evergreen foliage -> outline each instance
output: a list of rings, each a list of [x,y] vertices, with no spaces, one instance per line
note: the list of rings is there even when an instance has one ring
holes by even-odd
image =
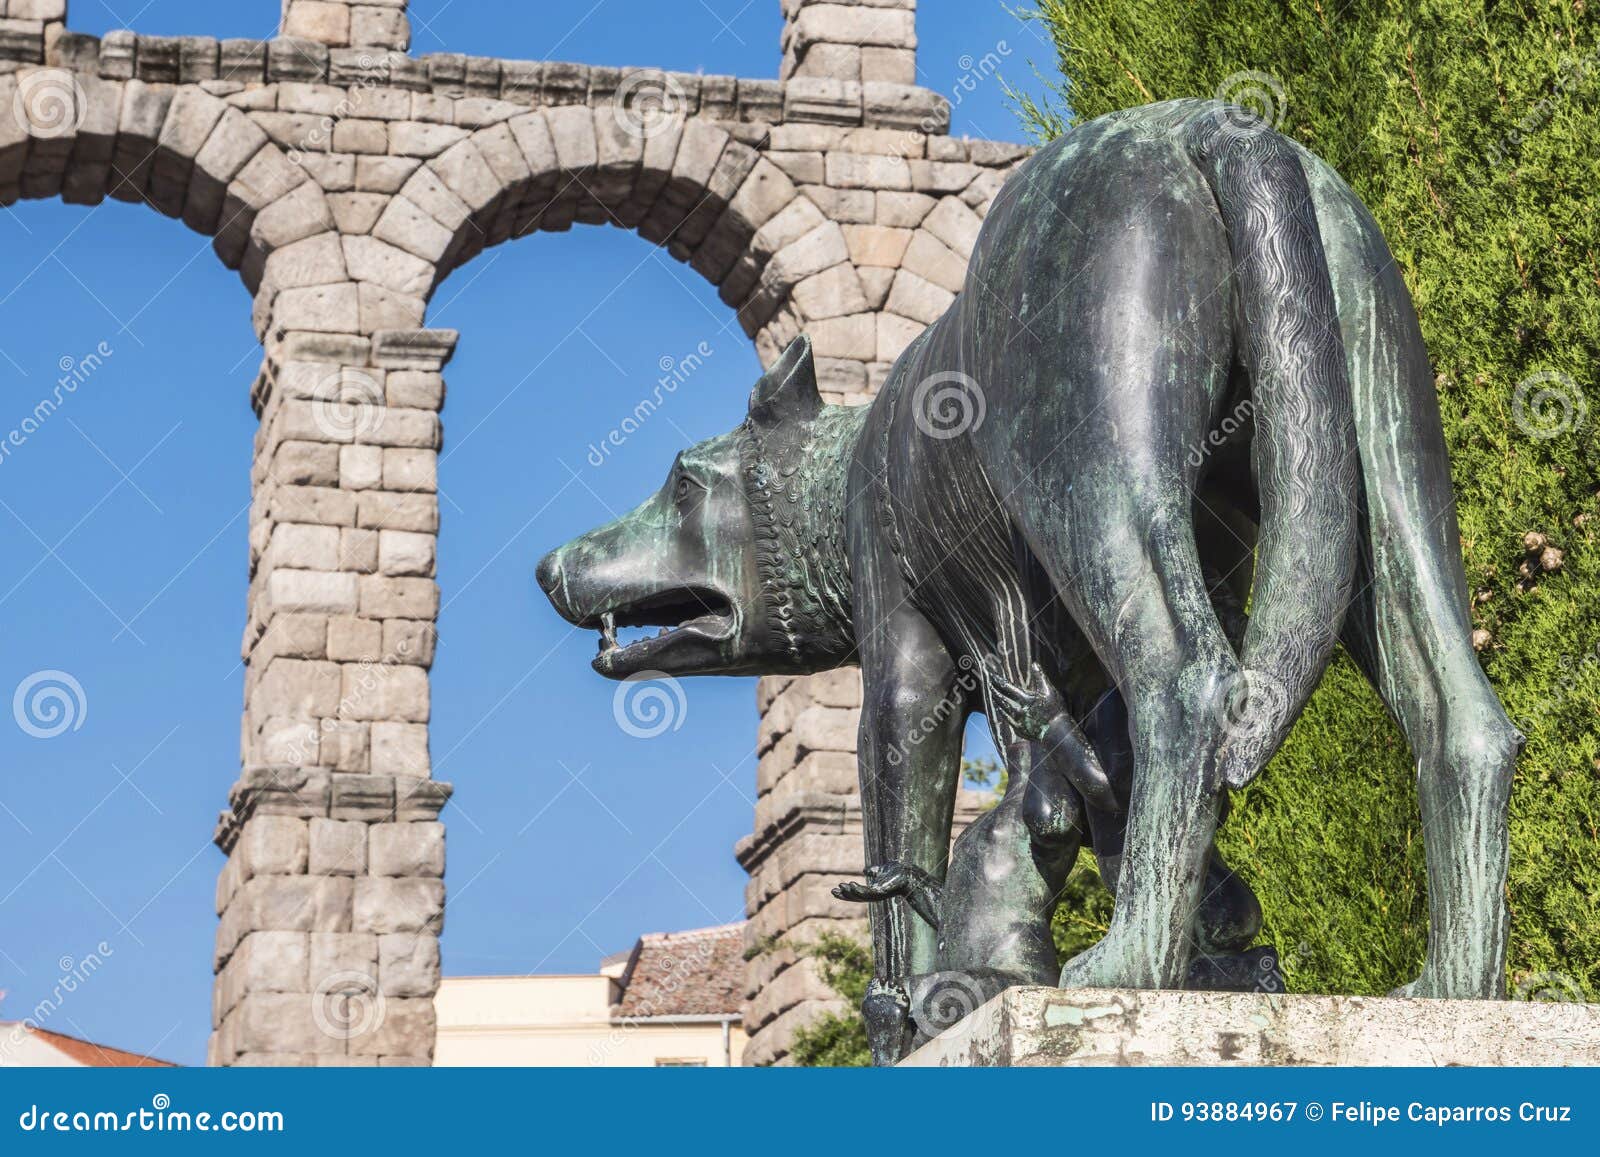
[[[1596,550],[1597,467],[1593,424],[1600,421],[1600,213],[1600,25],[1585,0],[1042,0],[1029,16],[1051,35],[1063,79],[1048,98],[1017,97],[1025,119],[1042,140],[1113,109],[1182,96],[1220,96],[1251,108],[1336,166],[1378,217],[1415,299],[1435,369],[1460,508],[1463,547],[1482,662],[1512,717],[1528,736],[1512,801],[1511,986],[1519,994],[1600,997],[1600,551]],[[1410,754],[1384,709],[1352,665],[1340,658],[1272,768],[1236,802],[1221,841],[1229,858],[1261,896],[1292,990],[1379,994],[1418,973],[1427,936],[1425,871]],[[1064,909],[1060,933],[1081,915]]]

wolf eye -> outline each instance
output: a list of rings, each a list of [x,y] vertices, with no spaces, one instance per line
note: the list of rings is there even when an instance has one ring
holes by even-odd
[[[686,500],[693,496],[695,489],[694,482],[686,475],[680,474],[676,488],[676,496],[679,501]]]

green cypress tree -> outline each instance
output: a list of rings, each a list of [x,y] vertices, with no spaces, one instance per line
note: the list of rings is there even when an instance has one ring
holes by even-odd
[[[1251,108],[1339,168],[1381,223],[1416,302],[1432,359],[1451,453],[1479,654],[1509,713],[1529,737],[1512,799],[1511,986],[1522,995],[1600,998],[1600,557],[1595,530],[1600,479],[1593,439],[1600,414],[1600,213],[1600,23],[1580,0],[1040,0],[1032,18],[1053,40],[1062,79],[1037,99],[1015,93],[1026,123],[1044,140],[1107,111],[1173,97],[1220,96]],[[1293,990],[1380,994],[1417,974],[1427,937],[1426,884],[1411,756],[1383,707],[1348,661],[1340,658],[1263,780],[1237,798],[1222,840],[1227,854],[1260,894]],[[1060,940],[1082,939],[1063,924]]]

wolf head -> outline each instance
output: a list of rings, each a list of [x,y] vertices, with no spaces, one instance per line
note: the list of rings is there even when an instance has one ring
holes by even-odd
[[[592,664],[600,674],[619,679],[645,672],[734,675],[808,673],[838,666],[854,658],[844,537],[845,488],[850,456],[865,411],[822,404],[810,342],[802,336],[755,386],[745,421],[735,431],[703,442],[679,454],[662,487],[635,510],[556,549],[539,562],[537,580],[559,614],[576,625],[601,631],[600,652]],[[622,645],[616,631],[634,627],[659,627],[661,633]]]

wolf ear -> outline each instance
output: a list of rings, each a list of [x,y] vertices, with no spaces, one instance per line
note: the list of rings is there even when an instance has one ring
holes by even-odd
[[[749,406],[749,416],[758,426],[771,427],[787,422],[811,420],[820,412],[823,406],[817,383],[813,351],[809,337],[802,335],[792,342],[778,361],[758,382],[752,393]]]

